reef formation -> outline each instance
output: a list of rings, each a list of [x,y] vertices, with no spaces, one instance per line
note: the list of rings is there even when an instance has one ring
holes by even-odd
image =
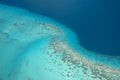
[[[0,5],[0,80],[120,80],[120,58],[118,57],[114,57],[106,55],[101,55],[87,50],[82,47],[79,42],[76,34],[64,25],[57,22],[47,17],[32,13],[26,10],[1,4]]]

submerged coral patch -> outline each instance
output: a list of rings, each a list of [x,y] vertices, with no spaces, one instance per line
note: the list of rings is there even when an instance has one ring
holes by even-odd
[[[97,54],[98,53],[91,52],[85,49],[80,45],[78,41],[77,36],[75,33],[65,26],[47,17],[40,15],[34,14],[23,9],[12,7],[6,5],[0,4],[0,80],[120,80],[120,57],[115,57]]]

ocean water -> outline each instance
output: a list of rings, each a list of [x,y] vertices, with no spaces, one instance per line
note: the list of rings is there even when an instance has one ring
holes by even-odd
[[[87,49],[94,52],[101,54],[116,56],[120,56],[120,16],[120,1],[118,0],[99,0],[101,1],[93,0],[92,1],[86,0],[50,0],[52,1],[46,0],[29,0],[31,1],[25,0],[0,0],[0,2],[6,4],[24,8],[32,12],[47,16],[48,16],[64,24],[70,28],[77,33],[78,36],[81,44]]]
[[[40,14],[36,14],[23,8],[9,6],[2,3],[1,5],[0,3],[0,80],[120,80],[120,58],[117,54],[117,56],[112,56],[109,54],[100,54],[100,52],[93,51],[91,50],[87,50],[82,43],[83,42],[80,42],[81,38],[79,37],[78,36],[76,31],[72,30],[72,27],[69,27],[65,24],[58,21],[54,18],[51,18],[47,16]],[[20,4],[21,3],[17,4],[16,5],[14,1],[14,5],[19,6]],[[10,1],[9,4],[11,3]],[[67,4],[62,4],[65,5]]]

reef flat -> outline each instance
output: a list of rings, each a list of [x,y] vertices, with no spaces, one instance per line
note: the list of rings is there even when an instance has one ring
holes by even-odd
[[[79,41],[78,42],[77,36],[75,33],[64,25],[57,22],[47,17],[29,12],[29,11],[22,9],[1,4],[0,5],[0,80],[120,80],[120,57],[114,57],[107,55],[101,55],[94,52],[89,51],[83,48]]]

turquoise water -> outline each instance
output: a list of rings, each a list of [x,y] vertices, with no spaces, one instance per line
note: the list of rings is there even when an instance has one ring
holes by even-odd
[[[112,57],[112,56],[96,54],[97,53],[89,51],[85,49],[84,49],[77,39],[78,37],[75,32],[74,32],[70,29],[64,25],[54,20],[44,16],[32,13],[26,10],[15,7],[11,7],[6,5],[0,4],[0,80],[120,80],[120,57]]]
[[[23,8],[35,13],[39,13],[37,14],[48,16],[63,24],[72,29],[76,33],[79,38],[81,44],[87,49],[104,55],[104,54],[114,56],[120,56],[120,36],[119,38],[120,30],[120,0],[80,0],[40,0],[0,0],[0,3],[3,3],[9,5]]]

